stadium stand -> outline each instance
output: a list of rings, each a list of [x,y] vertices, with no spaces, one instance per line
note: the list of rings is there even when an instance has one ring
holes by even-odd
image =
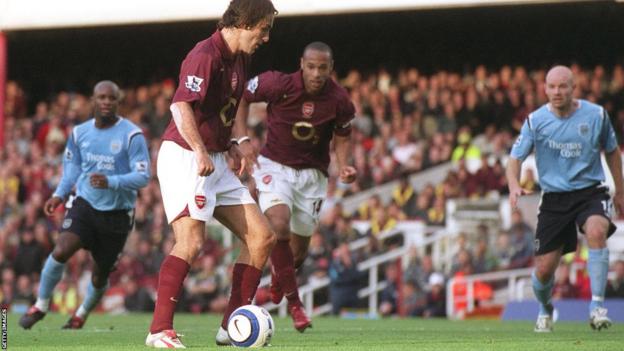
[[[368,74],[354,69],[337,79],[349,89],[357,108],[353,158],[363,175],[352,187],[336,183],[336,169],[330,169],[331,184],[320,229],[312,236],[312,252],[302,271],[302,282],[332,280],[332,265],[343,244],[365,239],[366,245],[352,252],[354,262],[361,262],[398,247],[403,247],[401,254],[409,258],[397,273],[391,260],[378,267],[379,281],[384,283],[379,302],[380,312],[419,316],[438,316],[443,299],[436,287],[449,278],[529,266],[532,229],[521,218],[514,218],[512,227],[480,228],[459,237],[454,262],[436,268],[428,252],[412,250],[396,240],[378,240],[378,235],[393,229],[405,220],[415,220],[428,226],[444,226],[447,220],[447,201],[454,199],[501,199],[507,191],[502,167],[513,137],[527,112],[545,102],[542,86],[544,69],[530,70],[521,66],[490,69],[482,65],[463,73],[440,71],[427,75],[414,68],[398,70],[394,76],[383,69]],[[31,101],[19,82],[11,81],[7,84],[5,131],[6,146],[0,152],[0,301],[19,313],[32,302],[40,267],[58,233],[63,210],[48,219],[41,212],[42,203],[51,193],[59,180],[61,155],[69,130],[89,115],[90,108],[87,96],[75,91],[58,91],[45,100]],[[118,268],[111,278],[112,289],[102,307],[106,311],[151,310],[158,267],[173,242],[164,217],[157,181],[155,177],[141,193],[137,203],[136,224]],[[227,234],[221,228],[210,226],[213,239],[204,246],[204,258],[193,265],[181,308],[194,312],[223,310],[229,276],[228,252],[237,248],[222,245]],[[154,160],[160,136],[170,117],[168,107],[175,85],[171,78],[147,85],[126,86],[120,113],[144,128]],[[586,67],[572,65],[578,80],[578,96],[607,106],[620,137],[624,127],[624,71],[621,65]],[[73,258],[53,303],[57,312],[71,312],[85,293],[89,269],[85,253]],[[261,145],[264,131],[262,106],[256,106],[250,128],[254,144]],[[415,184],[409,181],[426,170],[438,170],[433,182]],[[319,305],[332,299],[320,289],[314,299]],[[364,192],[369,199],[347,207],[351,195],[361,197]],[[526,173],[524,181],[535,189],[540,189],[534,177]],[[357,289],[364,288],[368,281],[365,275],[353,281]],[[486,300],[493,298],[491,289],[483,287],[479,297]],[[587,280],[580,277],[574,281],[582,292]],[[257,298],[260,303],[267,296],[260,290]],[[573,262],[584,262],[582,253]],[[404,304],[391,299],[399,295]]]

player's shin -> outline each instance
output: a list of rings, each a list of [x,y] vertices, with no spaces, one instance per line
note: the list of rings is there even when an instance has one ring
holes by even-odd
[[[284,295],[287,298],[289,303],[300,303],[294,266],[294,260],[291,248],[289,244],[289,240],[278,240],[272,251],[271,258],[271,262],[274,267],[276,277],[279,285]]]
[[[534,270],[532,274],[532,284],[534,293],[536,298],[540,303],[540,315],[549,315],[553,312],[547,308],[551,305],[552,287],[553,289],[554,278],[550,278],[552,279],[546,283],[542,283],[537,277]]]
[[[173,329],[173,316],[182,288],[183,281],[188,273],[190,266],[186,261],[176,256],[170,255],[163,262],[159,275],[158,289],[155,309],[152,322],[150,329],[150,333],[155,334],[164,330],[168,330]]]
[[[46,261],[41,274],[41,279],[38,292],[38,297],[35,306],[41,311],[45,313],[49,307],[49,302],[54,288],[61,279],[65,267],[64,263],[59,262],[50,254]]]
[[[82,319],[86,319],[89,314],[97,305],[100,301],[109,286],[108,281],[106,285],[100,288],[95,287],[91,281],[87,289],[87,294],[84,300],[76,312],[76,316]]]
[[[600,249],[589,249],[588,266],[587,265],[588,273],[590,278],[592,298],[590,305],[590,314],[596,307],[603,307],[604,296],[606,287],[609,264],[609,252],[607,248]]]
[[[228,320],[232,312],[242,305],[251,304],[259,284],[262,272],[256,268],[246,264],[238,263],[234,265],[233,273],[231,294],[221,325],[225,329],[227,329]]]

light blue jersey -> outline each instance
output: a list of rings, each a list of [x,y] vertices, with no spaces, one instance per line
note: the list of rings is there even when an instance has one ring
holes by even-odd
[[[585,100],[578,100],[579,106],[568,118],[560,118],[552,112],[548,104],[541,107],[529,115],[522,128],[521,132],[512,148],[511,157],[523,161],[535,147],[536,162],[540,185],[545,192],[563,192],[576,190],[588,187],[605,181],[605,177],[601,163],[601,151],[612,152],[617,146],[616,136],[608,115],[604,108]]]
[[[91,119],[75,127],[67,143],[63,159],[63,175],[54,195],[65,199],[75,184],[76,193],[97,210],[106,211],[123,209],[128,210],[134,208],[137,190],[147,184],[150,177],[150,168],[149,155],[146,142],[140,128],[131,122],[121,117],[111,128],[99,129],[95,126],[95,119]],[[94,173],[107,175],[108,189],[98,189],[91,186],[89,176]]]

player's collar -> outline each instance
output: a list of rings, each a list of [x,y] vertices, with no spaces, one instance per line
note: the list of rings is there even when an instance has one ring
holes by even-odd
[[[97,127],[96,123],[96,119],[94,115],[91,119],[92,123],[92,125],[95,127],[99,129],[109,129],[116,126],[120,124],[124,118],[121,116],[117,114],[115,116],[117,117],[117,121],[111,125],[104,128],[101,128]]]
[[[226,60],[230,60],[234,58],[235,56],[228,46],[223,37],[223,35],[220,30],[216,30],[216,31],[211,37],[216,47],[217,47],[221,54],[223,59]]]
[[[563,116],[559,118],[566,118],[570,116],[575,113],[575,112],[581,108],[582,100],[580,99],[574,99],[573,102],[573,108],[567,116]],[[549,112],[558,117],[559,117],[555,112],[550,102],[546,104],[546,106]]]

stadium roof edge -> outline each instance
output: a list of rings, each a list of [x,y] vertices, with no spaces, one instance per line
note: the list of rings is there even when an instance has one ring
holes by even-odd
[[[86,2],[82,0],[58,0],[52,1],[30,0],[2,0],[0,4],[0,31],[11,31],[79,27],[84,27],[192,21],[197,20],[214,20],[219,18],[230,0],[183,0],[176,2],[161,0],[110,0],[106,2]],[[521,5],[572,2],[584,2],[581,0],[414,0],[272,0],[282,16],[320,15],[362,12],[391,11],[505,5]]]

